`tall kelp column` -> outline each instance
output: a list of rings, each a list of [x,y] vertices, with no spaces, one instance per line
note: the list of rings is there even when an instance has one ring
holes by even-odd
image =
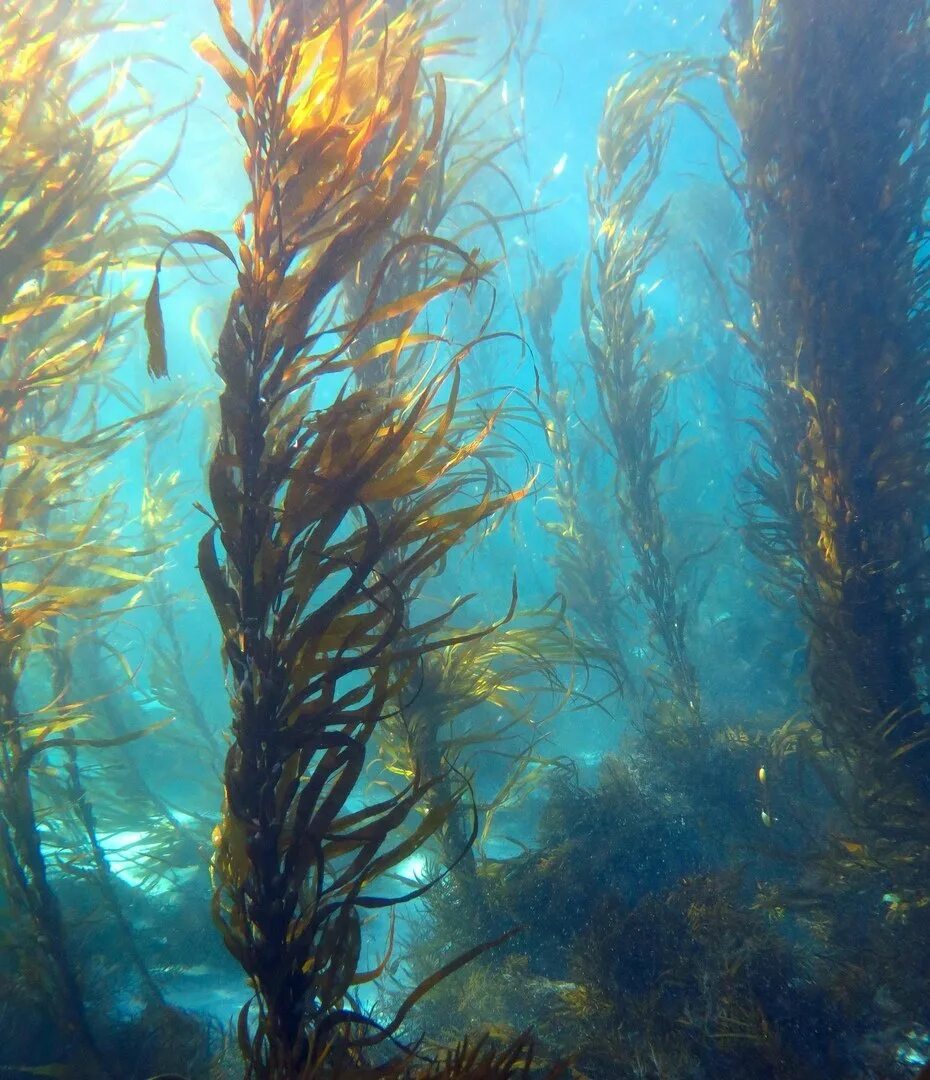
[[[749,4],[735,5],[729,24],[736,68],[732,107],[742,138],[746,172],[738,179],[751,234],[750,275],[754,327],[747,336],[762,382],[764,455],[751,474],[758,498],[749,536],[799,601],[809,628],[814,723],[826,747],[844,763],[849,779],[841,794],[856,821],[886,837],[926,834],[930,797],[930,718],[927,711],[927,612],[930,578],[926,536],[930,506],[928,286],[925,223],[930,168],[926,100],[930,85],[929,7],[918,0],[866,4],[843,0],[765,0],[755,13]]]
[[[700,63],[675,57],[622,78],[609,90],[599,135],[597,169],[589,184],[589,213],[593,243],[583,277],[581,302],[582,326],[605,437],[603,442],[614,462],[613,492],[619,525],[635,562],[629,594],[647,613],[651,642],[662,662],[656,689],[676,713],[670,726],[699,735],[703,722],[698,679],[686,645],[687,605],[680,594],[679,570],[670,559],[666,521],[660,501],[660,473],[663,463],[676,454],[679,430],[663,438],[660,423],[674,372],[660,369],[652,356],[654,316],[643,299],[644,281],[664,245],[665,202],[653,210],[648,205],[670,135],[669,114],[674,106],[688,104],[687,82],[703,72]]]
[[[396,225],[436,163],[444,112],[444,82],[424,76],[425,24],[413,8],[390,16],[381,2],[250,3],[251,25],[245,36],[235,27],[228,3],[216,1],[229,53],[203,38],[195,46],[225,80],[243,142],[250,199],[236,226],[237,253],[214,235],[195,231],[178,239],[214,248],[237,265],[238,277],[216,352],[221,383],[221,433],[208,475],[214,523],[199,545],[199,568],[221,626],[231,691],[233,741],[225,764],[225,815],[215,834],[215,911],[227,945],[250,978],[258,1009],[242,1011],[238,1036],[249,1076],[284,1078],[336,1075],[363,1062],[365,1050],[396,1030],[420,986],[390,1024],[379,1026],[353,1006],[350,988],[361,981],[361,911],[389,906],[369,885],[441,829],[465,793],[460,783],[444,801],[429,797],[443,777],[416,771],[405,787],[365,806],[357,790],[375,727],[416,693],[416,675],[425,655],[450,643],[441,613],[416,622],[408,604],[421,578],[475,525],[511,502],[479,455],[493,418],[463,431],[455,422],[461,366],[472,346],[448,349],[440,334],[418,325],[430,300],[478,289],[487,267],[427,233],[400,235],[369,275],[365,302],[349,315],[340,304],[338,288]],[[386,300],[382,286],[406,252],[435,244],[445,251],[442,273]],[[166,372],[157,279],[147,306],[151,372]],[[375,366],[389,378],[358,378]]]
[[[4,956],[0,990],[7,1025],[4,1053],[58,1063],[35,1071],[78,1077],[113,1077],[123,1070],[113,1040],[121,1021],[103,1013],[110,988],[97,986],[79,955],[85,929],[69,925],[59,894],[70,879],[95,894],[143,982],[147,1004],[163,1008],[161,996],[131,943],[101,842],[99,820],[84,781],[84,750],[132,740],[102,729],[94,702],[81,698],[72,681],[75,644],[133,604],[146,577],[143,553],[126,534],[118,488],[106,479],[105,466],[154,413],[104,423],[99,415],[123,351],[133,303],[118,273],[145,234],[134,213],[133,199],[161,175],[131,158],[131,146],[157,118],[143,98],[119,97],[124,83],[108,65],[95,66],[89,55],[95,37],[117,25],[107,4],[32,1],[0,6],[0,905]],[[41,1031],[31,1045],[12,1028]]]

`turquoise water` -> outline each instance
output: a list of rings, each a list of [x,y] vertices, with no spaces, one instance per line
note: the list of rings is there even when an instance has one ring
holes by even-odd
[[[926,247],[930,10],[917,0],[748,3],[321,2],[64,5],[0,3],[0,513],[0,1034],[0,1073],[16,1077],[290,1077],[889,1078],[921,1075],[927,1062],[928,668],[930,457]],[[283,72],[309,41],[322,42],[285,92]]]

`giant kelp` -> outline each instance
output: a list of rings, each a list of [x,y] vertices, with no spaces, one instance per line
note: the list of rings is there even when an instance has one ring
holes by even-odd
[[[451,880],[458,885],[459,910],[463,922],[481,928],[485,906],[485,882],[477,871],[476,856],[495,835],[498,816],[514,811],[541,782],[548,768],[559,764],[546,757],[540,745],[548,734],[546,721],[568,700],[572,688],[563,681],[560,669],[571,669],[578,661],[576,645],[564,620],[564,604],[552,602],[540,610],[516,614],[513,609],[498,625],[478,627],[457,635],[460,639],[425,657],[415,699],[383,724],[379,734],[380,758],[391,771],[410,780],[419,772],[436,776],[453,764],[446,787],[464,770],[473,777],[480,826],[474,850],[469,844],[470,815],[460,806],[440,830],[439,839],[446,864],[456,864]],[[427,804],[443,796],[443,784],[427,800]],[[544,712],[540,702],[551,701]]]
[[[687,94],[687,82],[705,69],[698,63],[677,56],[622,77],[608,92],[598,143],[598,166],[589,186],[592,251],[583,276],[582,325],[605,434],[603,443],[615,466],[613,491],[619,511],[619,522],[635,560],[630,589],[648,614],[652,640],[664,663],[662,678],[685,727],[699,728],[702,722],[699,684],[686,645],[687,606],[680,594],[678,572],[668,552],[665,518],[659,500],[659,469],[676,449],[679,435],[674,431],[661,449],[660,415],[668,395],[668,381],[674,373],[651,362],[652,314],[640,296],[648,273],[662,247],[665,204],[653,209],[649,202],[670,133],[668,114],[675,105],[696,107]]]
[[[216,1072],[261,1077],[534,1076],[563,1053],[587,1077],[905,1075],[928,1015],[918,959],[926,948],[924,744],[922,270],[923,108],[916,85],[927,12],[899,3],[869,14],[831,0],[816,13],[810,42],[798,3],[734,5],[732,103],[748,158],[728,179],[743,199],[750,231],[755,327],[740,333],[761,373],[762,442],[750,539],[805,617],[813,676],[810,718],[772,713],[763,683],[784,679],[784,637],[714,656],[717,627],[766,618],[742,553],[719,611],[681,570],[674,487],[700,475],[672,416],[694,384],[679,374],[712,363],[728,430],[746,399],[724,380],[732,354],[716,329],[655,330],[674,285],[649,293],[655,275],[682,269],[710,323],[714,294],[733,307],[722,248],[669,257],[675,210],[660,201],[673,113],[707,115],[688,87],[709,65],[670,55],[634,67],[610,92],[590,186],[591,250],[583,280],[581,340],[589,368],[568,380],[560,366],[574,347],[557,312],[570,262],[551,271],[533,249],[523,314],[536,354],[503,405],[488,384],[497,355],[527,355],[477,246],[504,255],[525,212],[510,166],[522,148],[526,63],[541,36],[531,3],[505,1],[506,53],[476,80],[462,41],[443,42],[442,10],[419,0],[251,0],[243,14],[216,0],[222,43],[200,37],[195,48],[224,82],[243,147],[248,200],[228,239],[195,229],[170,241],[157,266],[191,246],[236,279],[213,355],[221,390],[207,495],[183,523],[208,521],[197,560],[220,630],[230,709],[203,709],[165,539],[178,536],[182,468],[157,426],[146,423],[140,553],[106,476],[147,416],[106,428],[114,363],[131,304],[108,271],[140,233],[129,203],[146,179],[115,164],[139,113],[108,113],[127,68],[70,83],[86,39],[85,9],[36,5],[36,40],[12,10],[2,11],[9,34],[0,253],[12,277],[0,310],[2,547],[0,605],[0,864],[5,1032],[17,1026],[4,1060],[108,1074],[203,1070],[203,1032],[164,1007],[163,996],[223,974],[223,941],[253,991]],[[505,535],[488,536],[526,492],[522,465],[547,446],[553,458],[555,598],[527,609],[509,579],[492,589]],[[594,774],[542,750],[549,719],[572,700],[578,655],[636,688],[655,655],[651,693],[600,697],[599,712],[636,728]],[[166,755],[186,750],[203,791],[215,735],[231,712],[223,813],[213,836],[214,951],[204,938],[211,905],[197,894],[198,821],[174,802],[193,788]],[[138,671],[112,615],[151,603],[152,647]],[[876,26],[872,104],[825,61],[858,57]],[[151,374],[168,373],[158,274],[145,309]],[[712,663],[726,664],[754,696],[711,707]],[[405,961],[395,956],[397,891],[418,903]],[[835,232],[849,211],[853,234],[816,242],[809,199],[823,197]],[[149,718],[176,714],[164,742],[127,743]],[[861,121],[866,193],[857,190],[847,140]],[[860,423],[853,374],[865,372],[880,401]],[[785,132],[771,99],[786,78],[797,123]],[[574,388],[593,392],[602,412],[592,419]],[[634,649],[620,620],[649,628]],[[520,128],[508,114],[516,65]],[[900,48],[905,86],[888,89]],[[466,550],[474,585],[453,574]],[[894,147],[885,109],[900,111]],[[856,280],[869,271],[881,300]]]
[[[609,670],[615,688],[629,684],[629,672],[626,660],[627,641],[623,621],[623,591],[618,551],[611,548],[602,532],[595,527],[588,508],[593,488],[580,461],[577,432],[573,430],[569,392],[559,371],[552,324],[561,304],[564,279],[570,268],[568,264],[551,269],[544,267],[531,250],[529,258],[530,284],[522,299],[524,315],[540,373],[539,396],[547,442],[553,461],[552,499],[557,511],[557,520],[543,522],[543,528],[553,538],[554,548],[551,560],[556,572],[556,583],[567,599],[572,617],[588,640],[587,646]]]
[[[621,79],[608,104],[592,201],[594,249],[582,309],[606,430],[605,449],[616,460],[622,523],[638,558],[634,593],[650,614],[656,644],[665,664],[665,701],[654,707],[643,738],[624,748],[630,763],[608,762],[592,789],[562,779],[548,805],[537,845],[516,858],[483,864],[489,929],[520,921],[526,928],[490,965],[479,961],[440,988],[427,1016],[427,1030],[448,1031],[465,1022],[488,1025],[504,1039],[515,1025],[533,1024],[546,1047],[575,1050],[585,1076],[739,1075],[764,1077],[860,1073],[870,1039],[861,1020],[868,1007],[881,1015],[874,979],[852,960],[851,942],[869,921],[866,902],[847,894],[831,928],[809,886],[794,887],[814,863],[827,796],[817,738],[809,725],[761,715],[727,730],[712,728],[696,697],[697,676],[684,645],[685,608],[679,581],[665,552],[667,528],[659,497],[660,433],[669,375],[652,348],[652,317],[641,293],[664,241],[665,208],[652,197],[668,136],[665,111],[672,105],[700,111],[685,82],[708,67],[670,57]],[[561,282],[536,266],[529,313],[542,361],[556,451],[564,457],[569,414],[553,376],[551,318]],[[431,949],[438,950],[458,940],[460,917],[452,890],[440,888],[428,897]],[[572,470],[559,463],[557,498],[571,517],[576,496]],[[851,862],[865,858],[862,845],[846,837],[844,872],[852,880]],[[913,942],[920,940],[922,922],[913,911]],[[892,1071],[886,1046],[875,1058]]]
[[[341,318],[332,293],[394,225],[435,165],[445,103],[442,79],[427,87],[420,68],[427,47],[417,11],[401,12],[382,25],[379,3],[324,4],[310,13],[295,4],[252,4],[247,38],[236,28],[227,3],[216,4],[230,54],[205,38],[195,45],[227,83],[243,141],[250,200],[236,226],[237,252],[209,233],[188,233],[178,239],[214,247],[238,265],[238,281],[217,346],[217,368],[222,380],[220,436],[208,477],[214,522],[199,546],[199,568],[220,623],[231,688],[233,744],[226,760],[224,817],[215,837],[216,916],[228,947],[251,979],[258,1009],[243,1008],[238,1036],[250,1076],[312,1076],[361,1065],[365,1050],[397,1029],[406,1008],[385,1028],[351,1005],[351,987],[377,975],[360,973],[361,912],[390,904],[368,887],[440,828],[462,796],[461,789],[399,833],[441,777],[416,772],[405,787],[370,804],[349,806],[376,726],[415,691],[415,674],[424,657],[455,640],[443,632],[445,613],[411,622],[409,605],[418,581],[474,526],[513,501],[480,456],[493,416],[467,433],[454,428],[462,365],[470,345],[423,363],[421,345],[444,346],[440,335],[416,329],[417,317],[431,300],[457,290],[474,292],[487,268],[462,251],[457,268],[402,296],[384,300],[381,287],[393,263],[411,248],[453,245],[422,233],[399,237],[381,258],[360,313]],[[147,308],[151,372],[164,374],[166,361],[156,278]],[[391,377],[373,386],[353,376],[386,356]],[[354,344],[400,316],[393,332],[375,333],[361,353]],[[421,368],[403,378],[411,350]],[[431,90],[432,116],[423,116]]]
[[[763,451],[751,475],[757,501],[749,537],[800,604],[808,630],[814,719],[833,758],[849,771],[840,796],[859,824],[890,835],[925,830],[930,766],[926,694],[928,431],[927,319],[924,213],[928,192],[926,117],[927,5],[900,1],[883,5],[765,3],[732,21],[735,69],[731,107],[741,133],[746,168],[732,179],[744,202],[751,237],[749,289],[753,305],[753,329],[744,335],[762,380],[760,433]]]
[[[132,198],[155,179],[126,161],[125,151],[151,121],[151,111],[139,101],[113,105],[121,84],[108,70],[90,67],[85,56],[94,34],[112,25],[105,6],[44,2],[5,7],[0,28],[3,94],[0,128],[0,323],[0,478],[3,530],[0,546],[0,881],[18,933],[20,973],[51,1017],[56,1052],[69,1055],[74,1075],[109,1076],[110,1067],[99,1048],[46,858],[56,845],[55,832],[39,830],[52,807],[73,820],[113,913],[117,909],[77,757],[80,747],[118,741],[84,729],[94,710],[73,693],[69,656],[74,628],[90,620],[112,617],[145,579],[138,548],[124,537],[113,486],[96,478],[107,461],[132,438],[144,415],[105,424],[98,419],[100,385],[119,352],[113,349],[127,325],[129,297],[110,276],[141,237],[131,213]],[[36,690],[36,676],[48,678],[49,691]]]
[[[734,867],[731,852],[709,842],[697,805],[686,808],[643,777],[642,761],[605,758],[597,783],[583,787],[567,770],[559,775],[541,817],[537,846],[518,857],[484,863],[490,929],[519,922],[525,930],[487,960],[481,958],[442,985],[423,1005],[429,1033],[447,1038],[465,1023],[488,1028],[501,1040],[511,1039],[514,1027],[533,1026],[541,1054],[571,1054],[579,1075],[594,1078],[740,1075],[760,1078],[855,1074],[869,1015],[862,979],[822,950],[824,939],[817,921],[793,920],[773,904],[769,887]],[[441,886],[427,897],[429,943],[415,970],[424,970],[427,956],[460,946],[461,923],[453,894]],[[738,759],[721,764],[718,781],[728,764],[738,776]]]
[[[376,740],[379,756],[391,772],[411,779],[418,771],[439,777],[425,804],[451,800],[455,776],[441,776],[443,763],[454,761],[459,771],[485,749],[510,762],[510,771],[486,806],[482,835],[486,835],[499,801],[514,802],[535,759],[530,746],[539,739],[541,724],[523,724],[524,744],[518,743],[517,719],[531,719],[531,703],[512,700],[531,693],[533,677],[541,674],[548,690],[561,689],[556,663],[572,663],[576,657],[557,602],[535,612],[521,612],[515,582],[510,608],[498,621],[449,629],[456,643],[425,656],[411,702],[378,728]],[[463,76],[453,82],[455,94],[435,150],[435,162],[390,230],[367,250],[356,272],[344,284],[344,306],[353,317],[365,312],[371,282],[391,248],[406,236],[431,236],[434,243],[406,246],[379,281],[381,303],[397,305],[398,313],[385,321],[361,326],[351,350],[360,355],[378,339],[408,332],[420,312],[404,310],[404,298],[447,275],[461,259],[462,250],[486,238],[494,250],[507,254],[503,230],[509,220],[526,216],[507,170],[507,156],[519,142],[501,95],[518,36],[529,28],[514,22],[508,47],[479,82]],[[476,314],[487,322],[486,345],[463,372],[463,383],[472,389],[457,409],[454,426],[463,433],[485,425],[494,411],[494,433],[481,447],[482,460],[499,474],[494,482],[504,491],[513,448],[511,433],[526,414],[510,400],[504,412],[485,403],[491,388],[491,370],[502,342],[515,342],[514,334],[498,329],[500,304]],[[447,863],[455,863],[454,877],[461,880],[462,903],[481,909],[481,886],[474,872],[474,852],[465,849],[471,824],[469,809],[457,804],[438,835]],[[428,360],[429,341],[409,348],[400,368],[388,354],[353,371],[360,385],[387,395],[408,385]],[[447,333],[455,323],[475,319],[469,309],[450,303],[431,308],[430,319]],[[501,210],[487,198],[487,183],[500,188],[515,210]],[[402,509],[397,500],[370,506],[376,517]],[[480,705],[503,709],[497,723],[476,715]],[[416,582],[416,592],[403,599],[412,610],[427,579],[425,575]],[[439,578],[445,561],[435,563],[428,577]],[[454,604],[462,607],[475,596],[457,597]],[[443,587],[442,579],[429,581],[431,590]],[[487,522],[489,527],[499,525],[499,515]],[[380,572],[392,573],[389,563]]]

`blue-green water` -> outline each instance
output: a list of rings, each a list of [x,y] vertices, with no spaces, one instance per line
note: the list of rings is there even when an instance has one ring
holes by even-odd
[[[928,1053],[928,665],[930,444],[926,242],[930,9],[916,0],[753,3],[309,2],[69,5],[0,3],[0,641],[0,1073],[16,1077],[296,1077],[885,1078],[922,1076]]]

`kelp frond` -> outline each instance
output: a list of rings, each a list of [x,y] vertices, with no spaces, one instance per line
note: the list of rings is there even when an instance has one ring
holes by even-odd
[[[554,476],[552,499],[558,513],[556,520],[543,522],[543,529],[554,539],[554,550],[551,560],[557,573],[557,585],[566,598],[571,615],[603,661],[617,687],[624,687],[630,679],[625,657],[627,645],[620,623],[623,600],[617,554],[608,548],[602,531],[595,528],[586,512],[583,476],[579,467],[577,439],[573,438],[569,391],[563,384],[555,354],[553,321],[562,299],[563,281],[570,268],[569,263],[549,270],[530,252],[530,285],[523,297],[524,315],[536,353],[540,374],[540,403],[548,447],[553,458]]]
[[[744,333],[762,382],[759,458],[750,475],[755,495],[748,538],[800,604],[810,637],[813,721],[851,781],[845,806],[861,825],[885,835],[924,834],[930,800],[926,630],[930,574],[926,536],[930,479],[928,430],[926,204],[930,184],[926,119],[928,36],[925,5],[918,2],[868,7],[827,1],[813,12],[802,3],[765,1],[755,7],[747,3],[733,28],[734,66],[730,104],[741,134],[746,168],[732,180],[743,200],[751,236],[749,288],[753,305],[753,331]],[[857,71],[856,78],[837,78],[840,71]]]
[[[514,807],[540,783],[549,765],[536,748],[546,734],[547,719],[558,711],[572,695],[571,676],[580,659],[564,617],[564,604],[555,599],[539,610],[517,613],[515,593],[513,610],[497,624],[461,632],[445,646],[425,657],[410,701],[384,722],[378,732],[379,765],[411,782],[418,773],[441,777],[424,802],[424,808],[451,799],[459,776],[474,772],[481,781],[481,763],[490,755],[508,764],[494,791],[477,799],[482,818],[477,836],[477,851],[483,849],[498,811]],[[458,806],[440,831],[439,840],[446,865],[455,864],[454,881],[459,884],[463,910],[474,910],[478,928],[482,920],[484,887],[477,874],[473,852],[466,851],[471,823],[464,807]],[[544,695],[552,699],[547,712],[539,712],[539,698]]]
[[[133,606],[147,575],[140,548],[125,538],[115,488],[105,479],[104,466],[159,409],[102,425],[97,416],[101,386],[120,355],[120,339],[131,313],[130,297],[109,274],[125,261],[142,232],[132,213],[132,197],[151,183],[152,174],[132,164],[132,142],[154,121],[150,108],[115,102],[122,86],[101,69],[85,66],[94,35],[110,25],[104,8],[94,3],[75,5],[52,1],[5,5],[0,26],[0,559],[0,878],[9,901],[38,944],[49,1013],[73,1047],[75,1075],[110,1076],[89,1023],[57,900],[46,871],[44,843],[55,839],[39,830],[46,795],[34,781],[54,750],[64,753],[63,790],[93,855],[98,856],[95,821],[78,768],[78,747],[115,745],[124,739],[82,730],[95,711],[76,699],[68,674],[70,634],[78,624]],[[45,701],[24,701],[23,676],[42,660],[50,663],[53,689]]]
[[[228,51],[201,37],[195,46],[225,80],[243,141],[251,198],[236,226],[236,251],[213,235],[196,232],[178,238],[220,250],[237,264],[238,282],[217,347],[222,427],[208,478],[215,522],[198,547],[200,571],[220,624],[230,677],[233,743],[226,761],[224,819],[215,834],[215,913],[227,944],[255,989],[255,1009],[242,1011],[238,1038],[251,1077],[329,1076],[364,1063],[365,1048],[394,1034],[407,1007],[386,1027],[358,1013],[346,998],[359,973],[361,911],[391,902],[371,891],[377,880],[440,829],[464,792],[428,810],[417,823],[403,826],[441,777],[417,771],[404,788],[370,805],[350,804],[376,727],[410,694],[424,658],[448,644],[443,617],[411,622],[408,598],[471,528],[512,503],[520,494],[501,490],[480,453],[495,416],[466,433],[456,427],[461,367],[472,345],[443,354],[440,336],[419,333],[416,325],[428,303],[459,290],[471,293],[487,267],[449,242],[421,233],[397,237],[378,262],[362,304],[343,317],[335,291],[391,233],[435,168],[444,115],[443,80],[427,84],[420,67],[428,47],[415,9],[388,17],[379,2],[251,4],[251,27],[241,34],[226,2],[217,2]],[[436,245],[457,258],[439,276],[399,296],[383,292],[388,273],[405,251]],[[153,372],[165,370],[164,344],[157,288],[147,306]],[[384,358],[393,378],[370,385],[358,375]]]
[[[606,436],[603,443],[615,462],[614,490],[621,524],[636,563],[631,589],[648,611],[654,644],[663,659],[665,688],[679,705],[683,722],[698,729],[702,723],[699,685],[685,642],[687,613],[666,548],[666,525],[659,498],[659,469],[677,447],[677,432],[661,447],[658,422],[667,398],[669,373],[658,368],[651,358],[652,312],[643,304],[642,293],[647,275],[663,245],[663,221],[667,204],[650,207],[650,198],[669,136],[668,110],[673,106],[698,109],[686,91],[689,81],[707,69],[697,62],[674,56],[626,75],[609,91],[598,141],[598,165],[589,189],[592,248],[582,280],[582,326]]]

